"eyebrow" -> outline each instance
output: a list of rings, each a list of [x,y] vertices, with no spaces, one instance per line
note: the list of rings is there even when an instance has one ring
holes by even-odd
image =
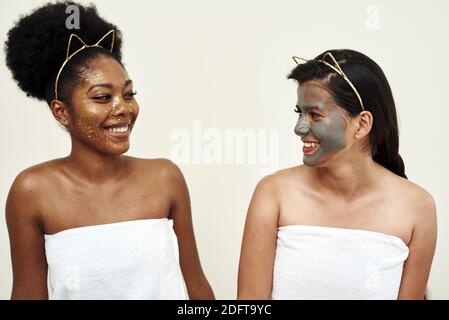
[[[307,111],[311,110],[315,110],[324,111],[321,108],[315,105],[305,105],[301,106],[297,105],[296,106],[298,109]]]
[[[109,83],[100,83],[98,84],[93,85],[88,89],[87,93],[88,93],[95,88],[100,87],[111,89],[113,88],[113,85]],[[125,88],[127,85],[132,84],[132,80],[131,79],[127,79],[124,83]]]

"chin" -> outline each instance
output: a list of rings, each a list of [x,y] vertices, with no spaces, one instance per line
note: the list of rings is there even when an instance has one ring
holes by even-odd
[[[305,156],[303,158],[303,164],[306,166],[316,168],[333,167],[337,165],[338,166],[340,162],[340,160],[338,160],[338,156],[336,159],[335,154],[336,153],[330,153],[326,154],[322,154],[318,157],[314,158],[310,158]]]
[[[307,161],[303,159],[303,164],[308,167],[318,167],[321,165],[313,161]]]
[[[304,156],[303,159],[303,164],[309,167],[316,167],[318,165],[319,159],[311,159],[310,157]]]
[[[107,155],[120,155],[125,153],[129,150],[130,146],[128,142],[127,144],[113,145],[108,145],[101,148],[101,152]]]
[[[122,148],[118,148],[111,150],[111,153],[116,155],[120,155],[126,153],[129,149],[129,145],[126,147]]]
[[[303,159],[303,163],[305,166],[312,167],[321,167],[325,166],[326,162],[327,162],[325,158],[321,157],[319,157],[316,159],[312,159],[308,157],[304,156]]]

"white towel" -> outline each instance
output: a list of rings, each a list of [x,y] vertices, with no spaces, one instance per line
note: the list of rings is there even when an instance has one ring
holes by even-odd
[[[173,220],[165,219],[153,219],[137,220],[69,229],[52,235],[45,235],[45,247],[49,271],[50,293],[50,299],[188,299],[187,291],[179,263],[179,256],[177,239],[173,229]]]
[[[327,227],[292,225],[278,228],[278,234],[273,276],[272,299],[279,299],[380,299],[397,299],[404,263],[408,256],[409,250],[405,243],[397,237],[370,231]]]

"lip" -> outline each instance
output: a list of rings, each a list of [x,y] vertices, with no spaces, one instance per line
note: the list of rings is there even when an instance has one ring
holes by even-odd
[[[312,155],[316,153],[319,150],[320,146],[320,142],[315,140],[302,140],[304,144],[302,150],[304,154],[305,155]],[[317,144],[316,147],[307,147],[306,148],[305,143],[315,143]]]
[[[321,143],[317,140],[303,139],[300,140],[304,143],[306,142],[317,143]]]
[[[103,124],[102,126],[103,128],[114,127],[118,127],[129,126],[131,123],[132,122],[130,118],[128,121],[115,122],[111,122]]]

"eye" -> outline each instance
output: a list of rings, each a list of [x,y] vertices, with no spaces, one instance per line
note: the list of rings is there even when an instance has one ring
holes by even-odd
[[[130,92],[126,94],[125,93],[125,98],[130,100],[133,99],[134,99],[134,97],[137,93],[137,91],[132,91]]]
[[[104,102],[109,101],[111,99],[111,95],[107,94],[105,95],[101,95],[93,97],[94,100]]]
[[[310,115],[313,120],[316,120],[320,118],[321,116],[321,115],[315,112],[310,112]]]

